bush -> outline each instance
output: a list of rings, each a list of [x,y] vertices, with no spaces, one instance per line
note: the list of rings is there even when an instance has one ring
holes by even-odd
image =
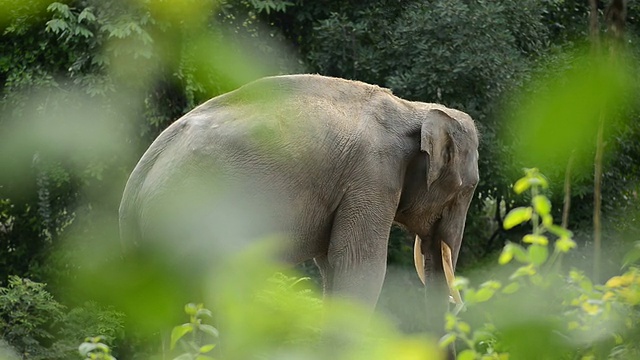
[[[50,353],[51,347],[55,340],[55,330],[64,317],[64,307],[53,299],[52,295],[45,290],[45,284],[33,282],[27,279],[23,279],[16,276],[10,276],[7,287],[0,288],[0,335],[23,359],[51,359],[58,358],[62,355],[56,352]]]
[[[46,284],[35,282],[15,276],[11,276],[7,287],[0,288],[0,338],[23,359],[45,359],[49,360],[74,358],[77,353],[77,344],[84,339],[87,333],[103,335],[106,340],[112,343],[117,340],[123,338],[123,329],[124,315],[112,309],[104,308],[93,302],[87,302],[81,307],[74,308],[67,312],[65,307],[56,301],[46,289]]]
[[[637,341],[640,330],[637,324],[640,319],[640,268],[632,265],[640,256],[640,244],[627,256],[622,274],[611,278],[603,285],[595,284],[587,275],[577,270],[563,271],[561,266],[562,256],[576,246],[569,231],[552,223],[550,202],[542,192],[548,186],[547,181],[536,169],[528,169],[525,177],[514,183],[514,191],[519,194],[529,189],[531,194],[531,206],[514,208],[505,218],[504,227],[509,228],[531,221],[533,231],[522,238],[522,243],[507,243],[498,260],[502,266],[514,266],[513,260],[519,263],[505,280],[490,279],[476,288],[471,287],[466,279],[457,279],[457,286],[463,290],[468,311],[459,317],[453,313],[447,314],[446,326],[447,334],[441,341],[441,345],[446,346],[456,341],[465,349],[459,355],[459,359],[504,359],[508,358],[527,359],[636,359],[640,354],[640,345]],[[554,247],[548,250],[552,239]]]

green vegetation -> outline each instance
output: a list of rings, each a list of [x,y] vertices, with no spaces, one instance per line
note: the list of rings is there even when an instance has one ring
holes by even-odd
[[[124,314],[113,309],[101,306],[94,302],[88,302],[80,306],[68,310],[57,301],[53,297],[45,288],[46,284],[35,282],[12,275],[8,280],[8,286],[0,288],[0,335],[2,339],[22,359],[65,359],[76,358],[78,344],[89,334],[98,333],[103,336],[103,341],[112,342],[117,339],[122,339],[124,332]],[[9,355],[0,353],[8,359],[13,358]]]
[[[631,256],[623,267],[624,273],[611,277],[604,285],[596,284],[580,270],[572,269],[567,271],[560,266],[562,258],[576,246],[571,232],[553,223],[551,216],[551,204],[542,191],[548,189],[548,181],[535,169],[527,169],[526,176],[514,183],[514,191],[518,194],[530,189],[531,206],[514,208],[506,216],[504,226],[508,228],[531,221],[532,232],[522,237],[523,246],[517,243],[507,243],[498,260],[501,265],[506,265],[514,260],[519,263],[504,280],[490,279],[474,289],[466,278],[457,278],[458,287],[463,291],[468,311],[459,316],[447,314],[446,326],[448,333],[441,341],[441,346],[457,341],[465,347],[459,354],[459,359],[504,359],[508,358],[527,359],[634,359],[640,354],[640,348],[635,340],[639,329],[634,325],[640,315],[637,306],[640,302],[640,269],[631,259],[638,260],[636,255]],[[553,240],[553,251],[549,252],[550,236]],[[513,318],[514,313],[521,318]]]
[[[223,358],[281,357],[410,358],[437,352],[434,341],[424,341],[423,293],[411,268],[411,236],[394,228],[388,258],[392,266],[379,307],[390,320],[374,319],[371,326],[358,325],[364,314],[340,303],[324,319],[313,281],[298,281],[299,275],[268,276],[283,269],[264,261],[265,248],[219,262],[219,268],[165,267],[159,259],[162,251],[142,253],[133,263],[120,262],[116,210],[127,175],[144,150],[162,129],[197,104],[262,76],[298,72],[314,72],[380,84],[403,98],[442,103],[473,115],[481,131],[480,168],[481,180],[469,212],[459,267],[470,280],[459,279],[468,310],[447,317],[447,336],[440,343],[457,342],[461,358],[532,358],[631,359],[638,356],[640,286],[638,260],[640,161],[640,105],[638,97],[640,46],[640,2],[628,1],[622,39],[613,39],[608,1],[599,3],[599,51],[589,46],[589,1],[581,0],[419,1],[185,0],[0,0],[0,286],[0,358],[78,359],[78,345],[90,335],[81,348],[82,358],[138,359],[163,354]],[[603,231],[602,270],[592,277],[594,166],[598,128],[604,122],[602,199]],[[201,328],[208,311],[187,306],[190,321],[171,337],[170,328],[181,321],[181,306],[193,300],[211,307],[211,322],[221,333],[217,340]],[[558,226],[567,197],[571,204],[566,227]],[[205,290],[193,294],[190,286],[197,283]],[[536,166],[519,181],[520,170]],[[470,284],[482,276],[479,288]]]

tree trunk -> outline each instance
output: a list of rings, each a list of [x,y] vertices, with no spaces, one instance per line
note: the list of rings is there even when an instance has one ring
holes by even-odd
[[[594,161],[594,202],[593,225],[594,250],[593,257],[594,257],[592,278],[594,282],[599,282],[601,250],[601,191],[602,169],[602,155],[603,151],[602,142],[602,133],[604,122],[604,109],[600,109],[599,123],[598,132],[596,140],[596,153]],[[592,44],[592,54],[597,58],[600,53],[600,47],[598,25],[598,0],[589,0],[590,4],[590,19],[589,24],[590,28],[589,32]]]

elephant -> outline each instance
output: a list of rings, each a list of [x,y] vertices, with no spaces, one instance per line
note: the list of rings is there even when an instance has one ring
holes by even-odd
[[[266,210],[272,227],[268,231],[284,234],[285,241],[277,257],[291,265],[313,259],[320,270],[325,296],[353,299],[373,310],[378,300],[386,272],[389,231],[394,222],[415,234],[414,257],[417,272],[422,282],[438,284],[446,298],[461,302],[460,295],[451,285],[462,241],[466,215],[478,181],[478,133],[472,117],[463,112],[438,104],[404,100],[385,88],[357,81],[310,74],[267,76],[204,102],[166,128],[148,148],[135,167],[126,184],[119,210],[120,233],[124,245],[150,240],[160,232],[153,227],[164,225],[166,230],[192,220],[207,211],[208,202],[226,194],[216,188],[215,183],[233,184],[239,189],[233,196],[244,194],[253,207]],[[188,207],[194,202],[190,215],[169,221],[152,219],[164,210],[162,199],[178,201]],[[190,197],[185,191],[199,186],[202,192]],[[190,231],[197,222],[192,222],[181,230]]]

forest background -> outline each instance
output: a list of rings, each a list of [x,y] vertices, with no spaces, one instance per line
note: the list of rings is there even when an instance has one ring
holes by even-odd
[[[594,167],[598,122],[580,111],[601,100],[608,104],[604,137],[602,201],[603,228],[601,277],[614,273],[638,233],[640,160],[640,107],[637,85],[640,79],[634,65],[640,58],[640,5],[632,0],[626,5],[625,26],[615,45],[621,60],[608,63],[610,68],[623,68],[631,90],[611,95],[595,73],[578,73],[585,80],[558,93],[548,90],[580,68],[583,56],[593,50],[589,40],[590,1],[582,0],[422,1],[374,0],[367,1],[241,0],[33,1],[0,1],[0,286],[8,286],[11,274],[48,284],[48,291],[68,307],[80,306],[86,298],[68,289],[67,279],[80,277],[88,265],[73,260],[80,256],[98,256],[117,243],[117,208],[126,178],[146,147],[169,124],[201,102],[263,76],[293,73],[317,73],[379,84],[405,99],[439,103],[468,112],[477,122],[481,135],[480,181],[469,213],[459,265],[463,274],[495,260],[507,240],[517,240],[530,229],[524,225],[505,232],[502,225],[507,212],[528,200],[514,197],[512,187],[524,167],[538,167],[551,180],[548,195],[554,208],[552,216],[560,222],[565,198],[565,175],[570,167],[570,210],[564,222],[572,229],[579,246],[568,261],[586,268],[593,250]],[[388,261],[393,268],[412,267],[411,235],[393,228]],[[544,98],[556,105],[554,116],[533,124],[520,114],[530,98]],[[613,38],[607,22],[607,2],[599,2],[597,30],[602,39]],[[614,46],[602,41],[606,53]]]

